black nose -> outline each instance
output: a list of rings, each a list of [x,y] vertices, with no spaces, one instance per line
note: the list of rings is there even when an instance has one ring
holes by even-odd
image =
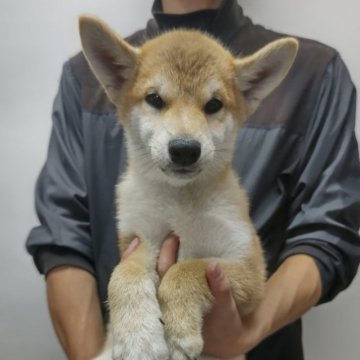
[[[198,141],[194,140],[182,139],[175,139],[170,141],[168,145],[169,154],[171,159],[174,164],[182,166],[186,166],[193,165],[200,158],[201,150],[201,145]]]

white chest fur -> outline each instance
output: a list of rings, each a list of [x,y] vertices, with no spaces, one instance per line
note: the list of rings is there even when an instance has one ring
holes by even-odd
[[[118,230],[122,235],[135,234],[150,244],[154,250],[158,251],[164,238],[172,231],[180,237],[179,259],[212,257],[216,257],[231,260],[238,261],[247,256],[251,240],[254,233],[253,227],[247,216],[247,206],[246,197],[240,188],[234,175],[230,172],[228,176],[222,184],[213,184],[180,188],[164,185],[155,185],[128,174],[117,188],[118,204]],[[238,199],[233,195],[238,194]]]

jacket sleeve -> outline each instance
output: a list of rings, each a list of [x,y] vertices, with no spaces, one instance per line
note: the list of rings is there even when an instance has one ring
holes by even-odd
[[[356,273],[360,258],[360,240],[358,232],[360,220],[360,173],[358,149],[354,131],[355,123],[356,91],[345,66],[340,57],[336,56],[328,66],[324,75],[315,109],[303,139],[296,179],[292,187],[292,194],[289,224],[287,230],[287,241],[279,261],[283,261],[288,257],[295,254],[308,254],[314,258],[321,274],[323,289],[320,303],[329,301],[350,284]]]
[[[64,67],[57,96],[54,101],[52,117],[53,122],[47,158],[46,162],[41,172],[36,185],[35,196],[36,209],[40,225],[32,229],[26,242],[27,249],[33,257],[38,270],[42,273],[46,273],[56,266],[63,265],[70,265],[83,268],[94,273],[92,246],[90,230],[87,190],[84,169],[83,138],[81,122],[80,85],[72,73],[71,65],[67,63]]]

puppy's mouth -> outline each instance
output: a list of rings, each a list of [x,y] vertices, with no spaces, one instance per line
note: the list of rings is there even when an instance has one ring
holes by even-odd
[[[161,169],[165,174],[169,176],[185,178],[189,178],[193,177],[197,175],[201,172],[201,168],[192,166],[190,167],[170,166]]]

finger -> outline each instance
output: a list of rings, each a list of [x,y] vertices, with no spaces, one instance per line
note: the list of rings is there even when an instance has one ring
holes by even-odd
[[[232,295],[231,287],[229,278],[228,278],[218,262],[213,260],[208,266],[206,271],[206,275],[211,292],[214,297],[214,304],[209,315],[212,322],[216,318],[216,322],[220,322],[225,323],[229,326],[238,328],[240,324],[240,320],[235,301]]]
[[[139,237],[138,239],[137,237],[133,239],[126,250],[122,253],[121,258],[122,261],[127,259],[136,249],[140,243]]]
[[[206,271],[206,275],[211,292],[215,299],[215,307],[222,309],[227,309],[231,308],[235,305],[234,300],[232,296],[230,282],[228,278],[225,274],[219,263],[216,261],[212,261],[208,266]]]
[[[177,255],[179,246],[179,237],[174,234],[172,234],[166,238],[161,248],[158,260],[157,267],[157,271],[160,277],[163,277],[168,270],[172,265],[176,263],[177,259]]]

